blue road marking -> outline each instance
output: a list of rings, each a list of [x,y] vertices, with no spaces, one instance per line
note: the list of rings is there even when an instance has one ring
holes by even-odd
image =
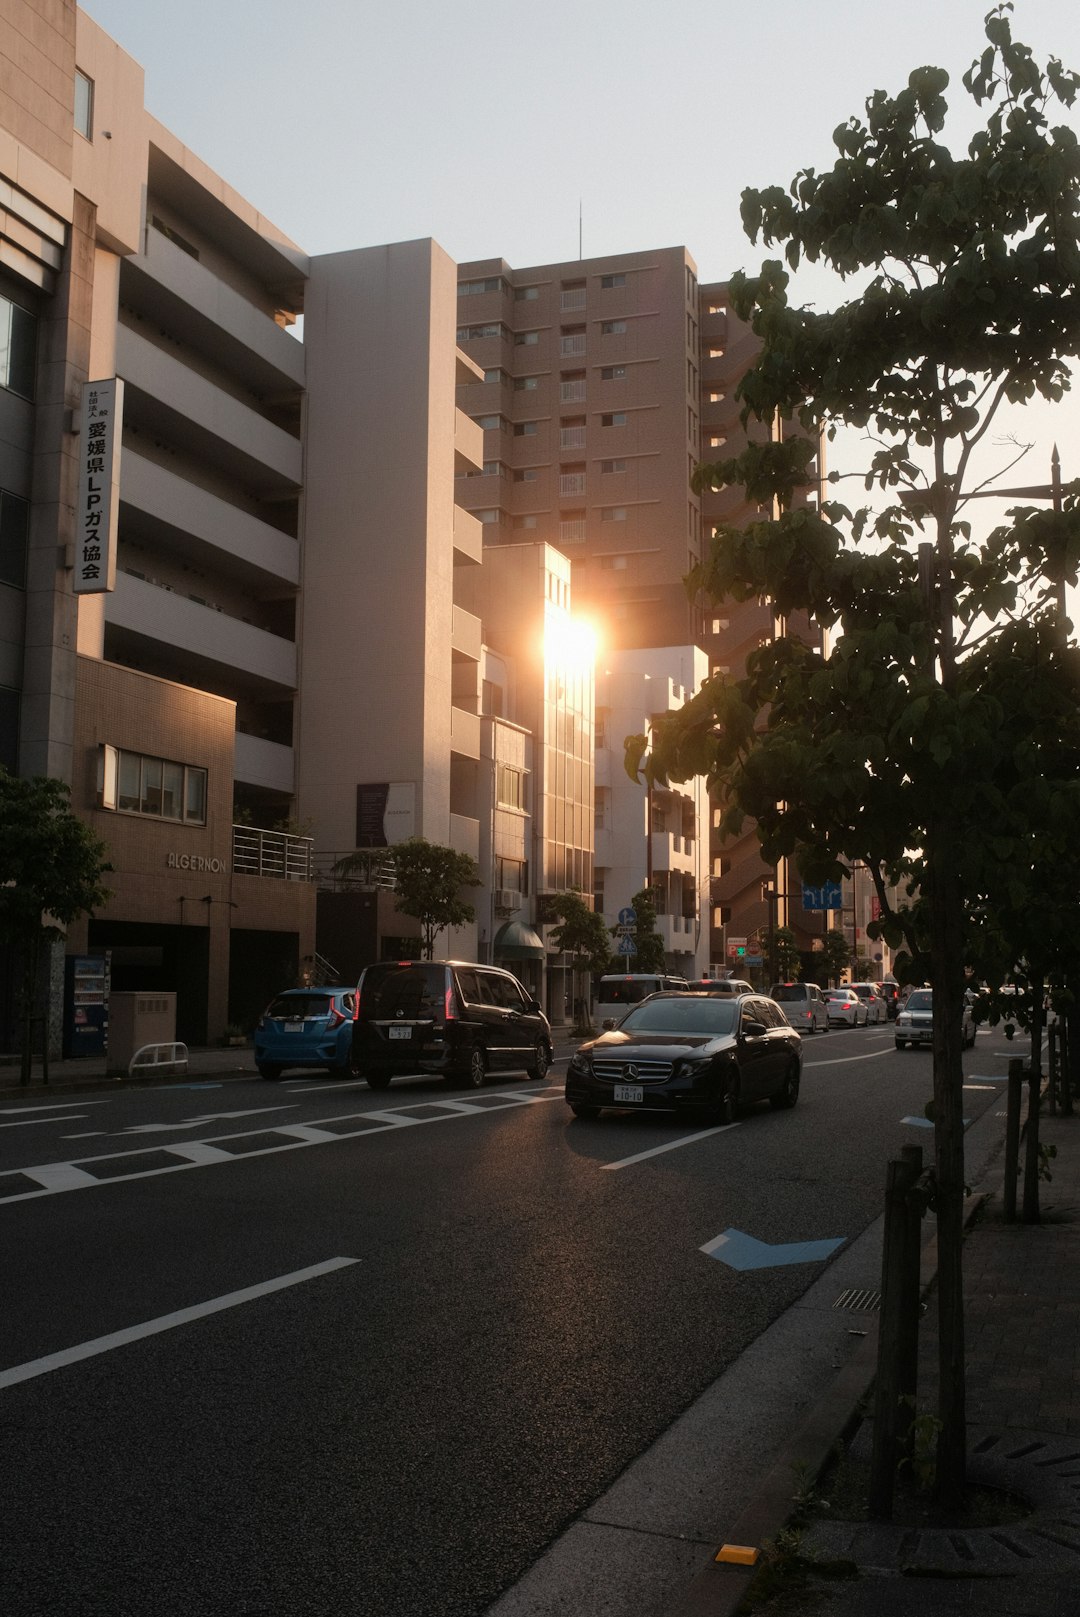
[[[162,1086],[164,1088],[186,1090],[192,1090],[215,1089],[223,1086],[220,1082],[194,1082],[192,1083]]]
[[[821,1261],[827,1258],[846,1241],[846,1237],[813,1241],[771,1245],[730,1227],[722,1234],[700,1248],[702,1252],[740,1271]]]
[[[932,1121],[922,1117],[907,1116],[901,1119],[901,1123],[906,1125],[929,1129],[933,1129],[934,1125]],[[965,1128],[970,1125],[971,1120],[963,1117],[962,1122]]]

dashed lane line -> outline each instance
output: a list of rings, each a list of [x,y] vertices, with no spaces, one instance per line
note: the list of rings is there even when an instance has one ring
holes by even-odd
[[[336,1257],[315,1265],[280,1276],[91,1340],[0,1372],[0,1389],[15,1385],[137,1341],[144,1339],[356,1264],[360,1260],[349,1257]]]

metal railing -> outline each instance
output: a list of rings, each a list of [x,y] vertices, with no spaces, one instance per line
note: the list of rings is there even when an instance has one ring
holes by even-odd
[[[346,891],[370,891],[376,888],[392,889],[395,884],[393,861],[389,850],[384,847],[342,852],[319,852],[313,859],[314,878],[320,887]],[[344,857],[355,858],[356,866],[346,875],[335,868]]]
[[[266,830],[240,825],[233,825],[233,872],[238,874],[306,882],[314,881],[313,839],[309,837],[295,836],[285,832]]]

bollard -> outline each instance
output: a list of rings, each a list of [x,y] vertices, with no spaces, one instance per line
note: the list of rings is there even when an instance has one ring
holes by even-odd
[[[1023,1063],[1020,1058],[1009,1060],[1003,1198],[1003,1218],[1006,1223],[1015,1222],[1016,1214],[1020,1132],[1020,1118],[1022,1101]]]
[[[921,1170],[921,1148],[905,1148],[904,1160],[887,1163],[882,1264],[882,1289],[874,1402],[874,1422],[869,1495],[870,1518],[881,1521],[891,1520],[899,1445],[910,1433],[914,1407],[904,1400],[914,1398],[917,1370],[917,1342],[919,1299],[919,1213],[921,1206],[915,1187]]]
[[[1059,1070],[1058,1047],[1058,1028],[1056,1019],[1048,1023],[1047,1032],[1048,1058],[1048,1077],[1047,1090],[1049,1115],[1056,1116],[1057,1109],[1058,1076]]]

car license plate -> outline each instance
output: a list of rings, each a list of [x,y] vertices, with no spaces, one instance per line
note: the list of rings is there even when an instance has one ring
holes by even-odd
[[[389,1035],[390,1039],[410,1039],[412,1031],[410,1027],[395,1026],[391,1026],[389,1030]]]
[[[639,1085],[614,1085],[614,1102],[641,1103],[643,1099],[643,1087]]]
[[[302,1032],[304,1028],[304,1022],[301,1020],[292,1020],[284,1022],[284,1031],[291,1033]]]

